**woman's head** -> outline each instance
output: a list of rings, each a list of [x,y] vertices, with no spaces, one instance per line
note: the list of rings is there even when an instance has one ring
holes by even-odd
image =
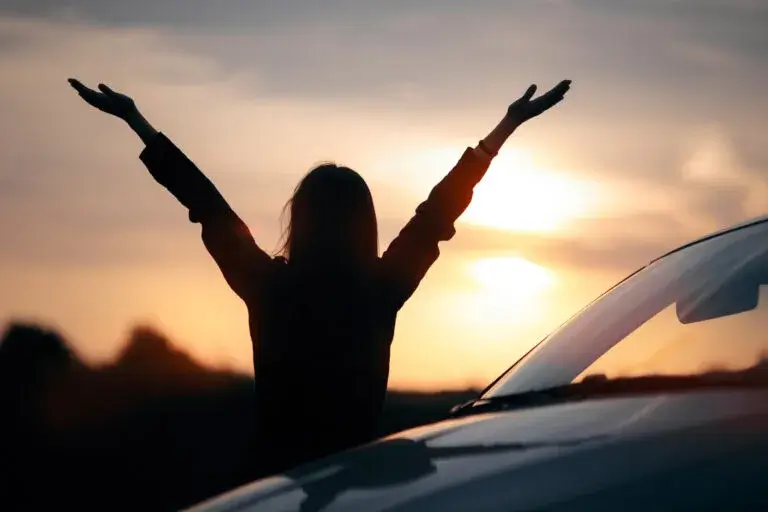
[[[345,265],[367,265],[378,257],[378,242],[377,221],[372,196],[364,179],[356,172],[349,168],[327,163],[312,169],[299,183],[286,207],[290,216],[284,238],[282,253],[291,262],[305,265],[338,263]]]

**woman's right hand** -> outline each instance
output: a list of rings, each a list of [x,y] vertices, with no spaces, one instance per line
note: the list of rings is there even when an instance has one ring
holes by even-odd
[[[99,84],[98,88],[101,92],[89,88],[76,79],[71,78],[67,80],[70,84],[87,103],[105,113],[110,114],[127,121],[133,116],[138,113],[134,100],[128,96],[115,91],[103,84]]]

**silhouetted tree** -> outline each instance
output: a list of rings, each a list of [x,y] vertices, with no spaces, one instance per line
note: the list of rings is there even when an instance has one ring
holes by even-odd
[[[0,397],[2,401],[0,428],[0,510],[34,510],[48,507],[90,509],[125,510],[178,510],[244,482],[240,468],[250,455],[244,448],[249,444],[254,418],[252,410],[253,386],[251,377],[205,368],[155,328],[141,325],[131,329],[126,344],[113,363],[94,368],[82,363],[66,341],[53,330],[26,323],[13,323],[7,328],[0,343]],[[441,394],[392,392],[387,397],[381,431],[382,435],[443,418],[450,407],[473,397],[474,391]]]

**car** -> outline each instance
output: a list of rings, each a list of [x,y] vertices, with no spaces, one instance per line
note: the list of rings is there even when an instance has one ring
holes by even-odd
[[[541,341],[471,402],[456,406],[444,421],[404,431],[242,487],[195,506],[194,511],[379,511],[646,510],[768,510],[768,303],[761,299],[768,281],[768,217],[759,218],[696,240],[653,260],[617,284]]]

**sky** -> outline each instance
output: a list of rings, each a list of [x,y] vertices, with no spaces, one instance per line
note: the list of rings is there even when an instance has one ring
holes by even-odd
[[[457,224],[457,237],[441,246],[442,256],[399,316],[392,356],[391,386],[429,389],[487,384],[546,334],[608,287],[645,262],[691,239],[766,212],[768,151],[762,124],[768,116],[764,90],[768,79],[768,4],[760,0],[520,0],[376,2],[372,0],[190,1],[0,0],[0,321],[35,320],[61,329],[85,360],[107,362],[121,349],[132,324],[152,323],[200,360],[216,366],[251,372],[251,352],[245,307],[227,287],[182,207],[150,177],[137,157],[143,145],[124,123],[87,107],[65,82],[72,76],[93,87],[101,81],[132,96],[148,119],[171,138],[208,174],[267,251],[278,247],[281,208],[300,178],[317,162],[332,160],[356,169],[370,182],[379,215],[382,247],[389,242],[466,147],[479,141],[532,82],[543,90],[566,78],[574,83],[564,103],[516,132],[477,188],[472,205]]]

